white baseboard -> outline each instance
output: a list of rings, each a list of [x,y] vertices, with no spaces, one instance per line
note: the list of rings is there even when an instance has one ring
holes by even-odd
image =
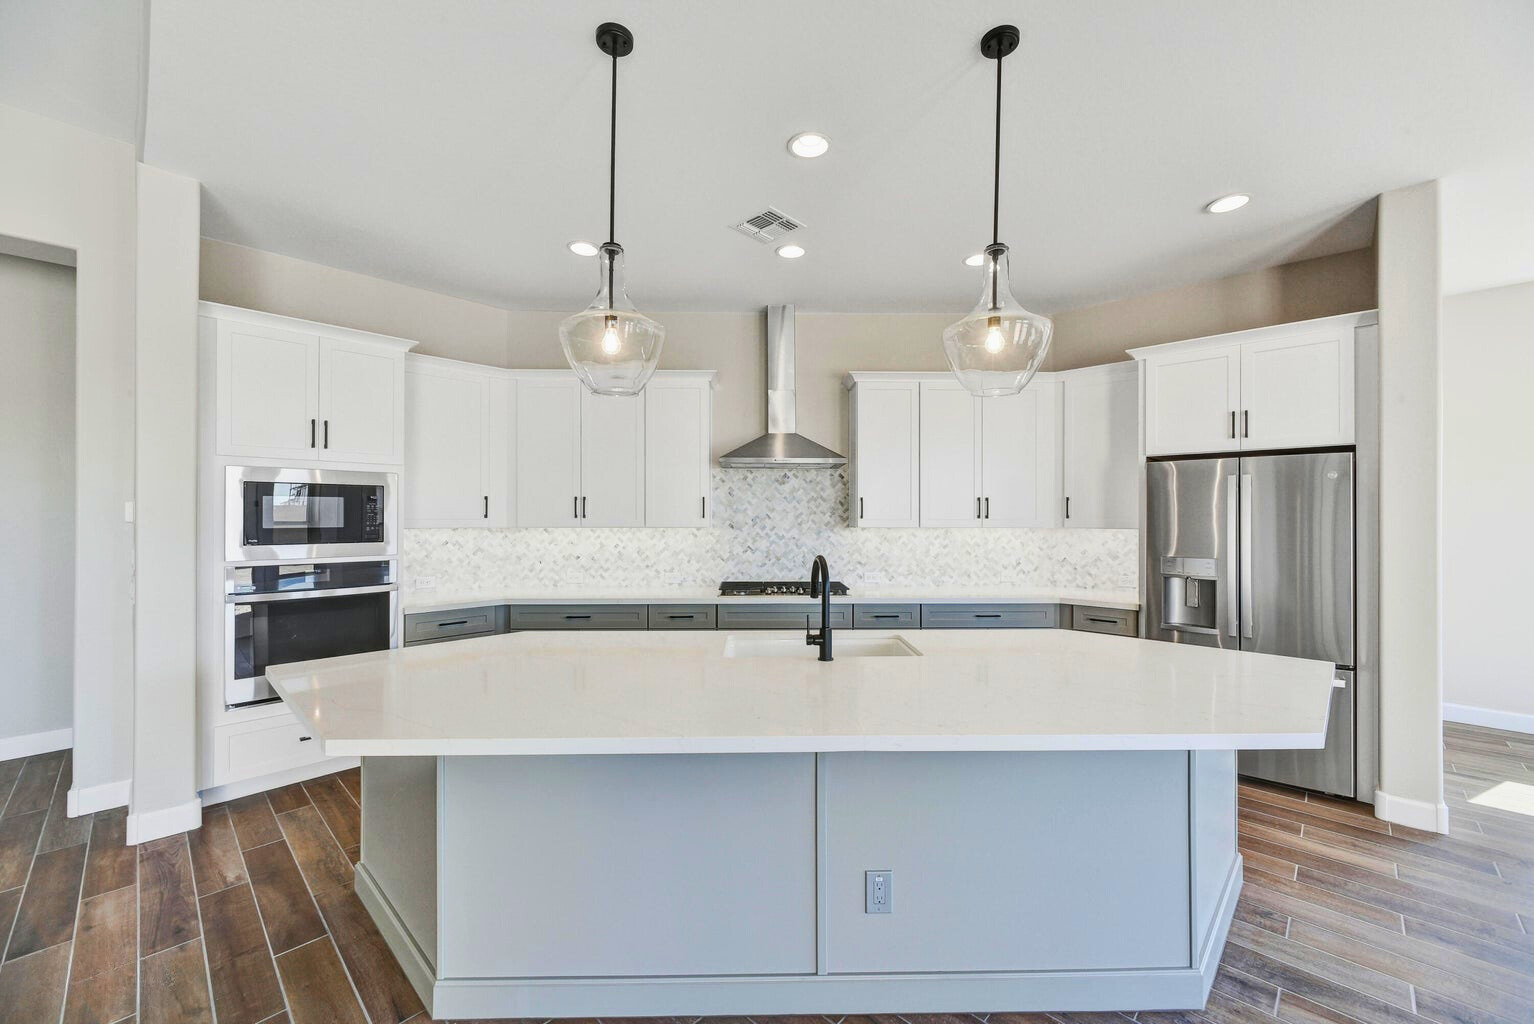
[[[130,813],[126,820],[126,845],[134,845],[200,828],[201,822],[202,802],[198,797],[179,805],[145,813]]]
[[[1404,825],[1416,829],[1448,834],[1449,818],[1447,804],[1441,801],[1435,804],[1430,802],[1396,796],[1376,789],[1374,805],[1376,817],[1386,821]]]
[[[72,728],[0,738],[0,761],[35,755],[72,747]]]
[[[98,811],[113,808],[127,806],[130,800],[131,780],[125,779],[90,787],[72,788],[67,792],[67,816],[78,817]]]
[[[1443,720],[1459,723],[1529,734],[1534,734],[1534,714],[1503,711],[1470,705],[1457,704],[1445,702],[1443,706]]]
[[[251,779],[246,779],[202,790],[200,796],[204,805],[209,807],[255,793],[269,790],[357,767],[360,763],[360,757],[333,757],[319,762]]]

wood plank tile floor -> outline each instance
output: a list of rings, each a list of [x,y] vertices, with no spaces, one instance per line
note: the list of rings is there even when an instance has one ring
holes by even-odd
[[[63,816],[71,762],[62,752],[0,763],[0,1018],[6,1024],[216,1023],[221,1024],[429,1024],[429,1019],[349,886],[359,827],[360,779],[356,770],[209,808],[201,830],[128,848],[121,809],[74,820]],[[1440,836],[1379,822],[1364,805],[1245,782],[1240,787],[1239,845],[1246,859],[1246,883],[1211,999],[1200,1012],[1078,1013],[992,1013],[863,1017],[754,1018],[758,1024],[1088,1024],[1135,1021],[1145,1024],[1413,1024],[1532,1024],[1534,1013],[1534,737],[1450,724],[1445,729],[1444,755],[1452,834]],[[741,1018],[716,1018],[703,1024],[750,1024]]]

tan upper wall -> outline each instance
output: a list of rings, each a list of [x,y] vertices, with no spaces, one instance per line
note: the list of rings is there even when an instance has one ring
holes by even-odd
[[[565,365],[557,341],[557,325],[568,311],[511,311],[205,238],[201,266],[203,299],[415,339],[422,353],[508,367],[557,368]],[[1055,315],[1057,330],[1048,368],[1063,369],[1123,359],[1125,348],[1374,307],[1375,260],[1371,250],[1359,250]],[[964,310],[957,298],[954,315],[799,314],[797,379],[799,432],[846,452],[846,404],[841,379],[848,370],[941,371],[947,367],[941,349],[941,330]],[[662,368],[719,370],[713,448],[716,456],[757,436],[765,427],[765,317],[763,313],[668,313],[652,313],[667,329]]]

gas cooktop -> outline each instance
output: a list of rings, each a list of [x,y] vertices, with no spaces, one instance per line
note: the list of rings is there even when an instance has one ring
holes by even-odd
[[[720,584],[720,596],[810,596],[810,582],[798,581],[725,581]],[[829,584],[830,593],[835,596],[843,596],[849,593],[847,586],[840,582],[834,581]]]

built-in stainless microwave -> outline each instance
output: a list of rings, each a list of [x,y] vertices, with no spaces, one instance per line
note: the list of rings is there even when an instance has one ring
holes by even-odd
[[[240,562],[339,557],[393,557],[396,553],[396,502],[397,478],[395,474],[325,470],[230,466],[225,471],[226,562]]]
[[[226,566],[225,574],[225,635],[224,684],[226,707],[233,708],[269,702],[279,699],[264,677],[268,666],[391,649],[397,642],[397,585],[394,559]]]

